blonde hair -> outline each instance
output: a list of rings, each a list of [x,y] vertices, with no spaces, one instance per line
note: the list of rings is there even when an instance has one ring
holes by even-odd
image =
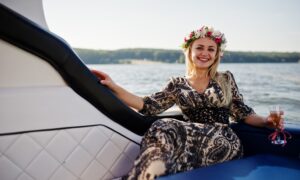
[[[216,59],[215,60],[213,64],[209,67],[208,74],[209,77],[217,82],[220,86],[222,90],[224,95],[224,99],[219,106],[222,107],[227,107],[230,105],[232,98],[231,88],[231,84],[229,80],[229,77],[223,73],[218,72],[217,70],[221,60],[221,53],[222,53],[219,45],[217,45]],[[194,42],[192,42],[189,46],[189,47],[184,50],[185,59],[186,69],[186,77],[189,77],[187,78],[194,76],[196,73],[196,68],[192,60],[191,53],[191,48]]]

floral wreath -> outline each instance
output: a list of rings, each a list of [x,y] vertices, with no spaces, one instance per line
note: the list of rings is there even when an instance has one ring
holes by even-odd
[[[185,50],[189,47],[191,43],[197,39],[202,38],[208,37],[212,39],[220,48],[221,52],[224,52],[226,45],[227,40],[226,39],[224,34],[217,30],[215,30],[211,27],[207,26],[204,26],[200,28],[200,29],[192,31],[188,36],[184,38],[184,42],[181,47]]]

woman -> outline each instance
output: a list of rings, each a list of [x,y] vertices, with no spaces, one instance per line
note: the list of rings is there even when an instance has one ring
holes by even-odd
[[[175,104],[181,109],[185,121],[168,118],[158,120],[153,123],[142,139],[140,155],[136,160],[133,168],[128,175],[128,179],[153,179],[159,176],[189,170],[200,167],[203,167],[242,157],[243,152],[240,140],[229,126],[229,116],[234,121],[242,120],[246,123],[254,126],[263,127],[267,126],[272,128],[277,127],[282,128],[282,122],[276,125],[272,123],[272,119],[256,115],[253,109],[244,104],[242,95],[240,94],[233,76],[229,71],[225,72],[217,72],[217,68],[219,64],[225,47],[226,42],[225,35],[207,26],[203,26],[201,29],[191,32],[182,45],[185,54],[186,62],[186,77],[172,77],[166,87],[161,91],[145,97],[139,97],[127,91],[118,85],[106,74],[100,71],[92,70],[94,74],[100,78],[102,84],[107,86],[123,101],[129,106],[135,108],[141,113],[147,115],[155,115],[164,111]]]

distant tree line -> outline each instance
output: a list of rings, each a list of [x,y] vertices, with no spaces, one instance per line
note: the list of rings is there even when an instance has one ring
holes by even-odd
[[[130,63],[130,60],[147,60],[163,62],[170,63],[184,63],[184,55],[182,51],[178,50],[152,49],[144,49],[140,48],[134,49],[123,49],[110,51],[108,50],[96,50],[75,48],[75,51],[84,62],[88,64],[107,64],[126,63]],[[300,53],[295,52],[291,53],[285,52],[248,52],[230,51],[226,51],[222,59],[222,63],[296,63],[300,62]]]

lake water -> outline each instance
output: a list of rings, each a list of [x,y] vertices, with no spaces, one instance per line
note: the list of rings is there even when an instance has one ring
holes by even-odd
[[[239,64],[230,63],[226,64],[220,64],[219,69],[221,71],[230,70],[234,75],[241,93],[243,94],[245,103],[253,108],[259,115],[268,115],[268,106],[278,104],[285,110],[285,119],[287,123],[296,122],[300,124],[300,64],[295,63],[287,64],[266,64],[262,63],[256,64]],[[115,64],[113,65],[88,65],[90,67],[101,70],[109,74],[114,80],[116,82],[131,92],[141,96],[151,94],[163,88],[168,80],[170,76],[183,76],[185,72],[185,64],[158,64],[136,65],[131,65]]]

